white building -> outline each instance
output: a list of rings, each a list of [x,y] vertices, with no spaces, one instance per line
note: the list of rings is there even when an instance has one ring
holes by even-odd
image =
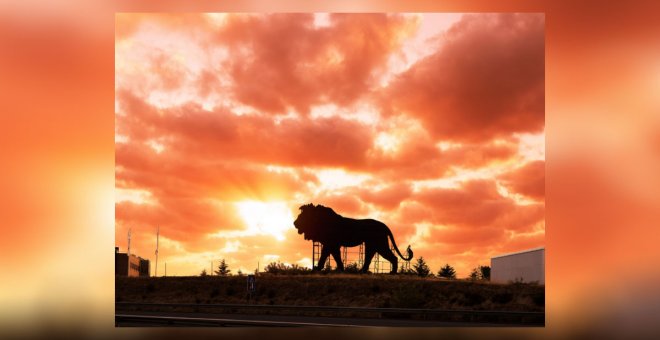
[[[536,281],[540,284],[545,284],[545,248],[541,247],[508,254],[499,255],[491,258],[491,282],[503,283],[507,283],[511,281],[516,281],[531,282]]]

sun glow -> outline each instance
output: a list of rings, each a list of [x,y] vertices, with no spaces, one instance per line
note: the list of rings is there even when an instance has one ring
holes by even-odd
[[[235,204],[240,215],[247,225],[249,233],[272,235],[279,241],[284,240],[284,233],[287,229],[292,228],[294,219],[292,213],[284,202],[271,202],[249,201],[243,201]]]
[[[400,142],[399,138],[395,135],[383,132],[383,133],[378,134],[374,142],[376,146],[377,146],[382,150],[387,153],[395,153],[398,149]]]

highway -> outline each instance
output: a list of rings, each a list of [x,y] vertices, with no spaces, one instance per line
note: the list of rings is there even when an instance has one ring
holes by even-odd
[[[507,311],[426,309],[325,306],[271,305],[243,304],[201,304],[179,303],[115,302],[116,325],[194,325],[217,326],[387,326],[420,327],[473,326],[545,326],[545,312]]]
[[[239,314],[192,313],[182,312],[172,312],[118,311],[115,315],[115,324],[119,327],[180,326],[237,327],[501,327],[522,326],[518,324],[503,324],[456,322],[451,322],[427,320],[386,319],[298,316]]]

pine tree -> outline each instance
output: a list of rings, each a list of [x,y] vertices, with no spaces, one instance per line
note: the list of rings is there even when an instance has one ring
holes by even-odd
[[[413,266],[413,268],[416,274],[421,277],[425,277],[429,275],[430,271],[430,270],[424,259],[420,256],[417,260],[417,261]]]
[[[239,276],[243,276],[243,272],[239,269],[237,272],[238,277]]]
[[[215,271],[215,274],[222,276],[228,276],[231,271],[226,263],[224,259],[222,259],[218,267],[218,270]]]
[[[439,270],[438,275],[440,277],[446,278],[449,279],[456,279],[456,273],[454,268],[448,264],[447,264]]]
[[[205,269],[204,268],[200,274],[200,276],[205,277],[203,276],[207,276],[207,273]]]

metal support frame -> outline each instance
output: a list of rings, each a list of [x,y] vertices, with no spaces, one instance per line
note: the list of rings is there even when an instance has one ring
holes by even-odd
[[[350,261],[348,254],[349,254],[348,247],[342,247],[341,250],[342,261],[345,267],[349,264],[355,262],[357,263],[359,269],[361,269],[364,263],[365,251],[363,242],[358,248],[357,257],[356,261]],[[376,253],[372,259],[371,270],[374,273],[379,273],[388,272],[392,269],[390,261],[381,260],[380,255]],[[317,265],[319,260],[323,245],[319,242],[313,242],[313,248],[312,265],[313,267]],[[410,261],[400,260],[400,268],[406,270],[410,270]],[[336,264],[333,257],[329,256],[326,260],[326,265],[329,264],[332,268],[336,268]],[[391,250],[395,252],[393,246],[391,246]],[[349,252],[354,254],[356,252]]]
[[[313,244],[313,245],[312,267],[315,267],[317,265],[320,258],[320,254],[322,249],[322,245],[318,242],[314,241]]]
[[[342,261],[345,266],[354,262],[357,262],[358,268],[361,268],[364,262],[364,244],[360,244],[357,254],[357,259],[353,260],[352,257],[354,256],[349,257],[349,254],[355,254],[355,251],[349,251],[348,247],[341,247],[341,255]],[[320,253],[321,255],[323,245],[319,242],[313,242],[312,267],[317,266],[320,259]],[[336,262],[332,256],[328,256],[326,260],[326,264],[329,263],[332,268],[336,268]]]

